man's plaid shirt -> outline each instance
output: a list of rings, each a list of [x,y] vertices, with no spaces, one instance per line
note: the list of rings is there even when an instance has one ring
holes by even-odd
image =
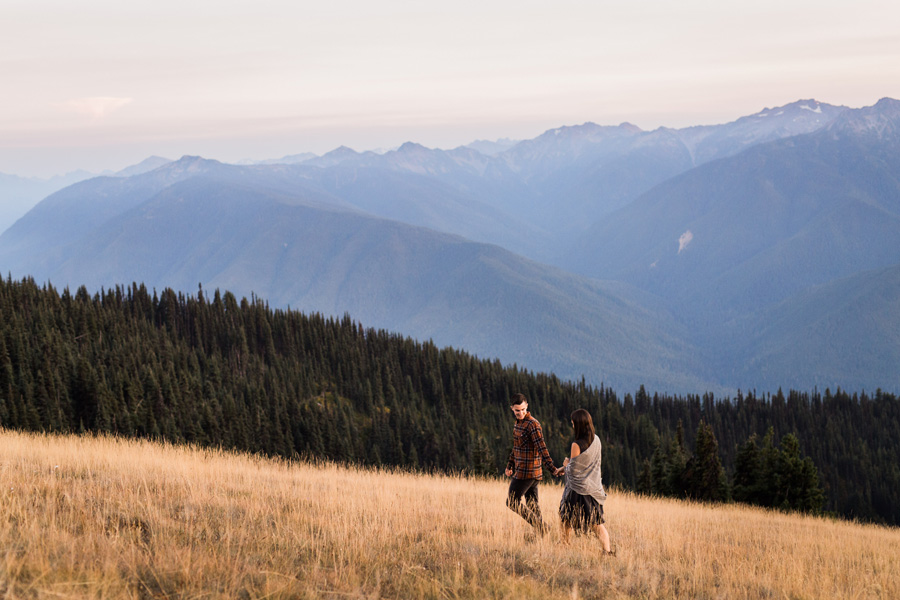
[[[507,467],[513,470],[512,479],[542,479],[542,462],[552,473],[556,469],[545,443],[540,423],[528,411],[522,420],[517,420],[514,430],[514,438],[513,449],[509,457]]]

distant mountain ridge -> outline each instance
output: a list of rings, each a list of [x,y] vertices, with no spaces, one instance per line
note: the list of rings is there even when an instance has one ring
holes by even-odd
[[[847,371],[842,362],[859,358],[829,353],[824,345],[817,354],[819,373],[804,380],[800,373],[810,373],[811,355],[782,356],[777,369],[768,367],[751,353],[733,351],[747,335],[756,339],[754,352],[771,353],[770,345],[783,345],[790,339],[804,347],[815,327],[811,314],[796,310],[792,319],[781,321],[785,329],[777,332],[765,324],[811,289],[873,270],[890,277],[890,267],[900,264],[900,129],[900,101],[886,99],[871,108],[846,111],[819,131],[761,144],[732,157],[709,163],[661,184],[597,225],[575,243],[567,257],[569,270],[592,276],[625,281],[668,300],[667,304],[695,334],[692,341],[722,360],[719,368],[739,372],[742,386],[755,382],[777,385],[773,372],[781,373],[787,384],[832,385],[851,377],[829,379],[823,373]],[[846,286],[837,286],[833,296],[819,296],[834,317],[850,323],[860,319],[868,303]],[[900,303],[893,302],[894,319],[881,318],[882,327],[866,341],[882,355],[891,356],[900,331]],[[883,386],[900,386],[897,369],[886,369],[881,361],[865,360],[856,367],[870,373],[853,377],[855,384],[867,380]],[[846,348],[857,347],[847,330],[830,342]],[[759,331],[767,331],[770,337],[759,338]]]
[[[591,123],[552,129],[531,140],[523,140],[498,153],[485,155],[468,146],[443,151],[408,142],[396,150],[379,154],[342,147],[317,158],[302,162],[302,166],[351,171],[366,169],[427,177],[457,190],[461,194],[502,211],[504,216],[490,223],[491,230],[511,219],[529,224],[519,240],[532,240],[531,244],[485,235],[437,221],[424,222],[411,219],[407,222],[452,232],[481,241],[500,243],[514,251],[542,261],[555,261],[554,248],[583,232],[588,225],[622,207],[657,184],[704,163],[735,154],[754,145],[824,128],[847,108],[806,100],[769,110],[722,125],[645,131],[634,125],[603,126]],[[328,177],[313,170],[310,178]]]
[[[92,177],[94,175],[83,171],[78,171],[47,179],[32,178],[0,173],[0,234],[7,229],[17,220],[48,195],[73,183]]]
[[[470,147],[436,151],[411,142],[381,154],[344,148],[294,164],[229,165],[190,156],[133,177],[94,179],[54,193],[0,237],[0,265],[14,275],[99,286],[138,281],[190,291],[198,284],[261,296],[278,305],[341,315],[345,310],[362,322],[558,374],[631,387],[643,383],[669,391],[732,390],[737,386],[859,386],[900,390],[900,374],[875,357],[894,356],[892,346],[900,334],[900,304],[877,301],[891,286],[900,257],[900,102],[884,98],[874,106],[854,110],[805,99],[721,125],[645,131],[626,123],[613,127],[590,124],[558,128],[489,155]],[[827,326],[832,318],[855,324],[877,307],[879,328],[866,328],[869,346],[856,354],[825,351],[824,347],[858,348],[848,328]]]
[[[870,135],[871,131],[889,132],[900,119],[897,101],[882,101],[878,113],[849,111],[828,127],[814,133],[786,138],[753,147],[743,153],[705,165],[665,182],[591,229],[570,255],[569,269],[593,276],[621,278],[669,295],[678,290],[688,298],[694,288],[680,284],[689,276],[691,286],[730,274],[740,261],[765,258],[764,251],[778,243],[802,243],[803,228],[832,219],[836,227],[849,226],[847,209],[861,216],[872,210],[878,213],[870,227],[884,226],[889,228],[874,247],[857,251],[863,263],[847,265],[848,273],[827,270],[853,254],[849,249],[832,251],[831,260],[819,262],[825,279],[891,263],[897,254],[891,249],[875,265],[865,262],[882,248],[894,248],[891,223],[900,212],[900,155],[895,151],[898,135]],[[698,257],[699,247],[712,242],[714,251]],[[872,244],[873,239],[861,229],[857,240]],[[694,264],[700,269],[695,277],[687,270]],[[764,267],[765,277],[771,279],[773,271]],[[689,261],[708,259],[709,263],[693,263]],[[643,235],[631,234],[639,226]],[[671,263],[674,270],[664,268]]]
[[[28,178],[0,173],[0,234],[10,227],[14,222],[24,215],[41,200],[51,194],[72,184],[98,176],[95,174],[80,170],[62,175],[58,175],[48,179]],[[146,172],[159,167],[171,160],[154,156],[146,159],[140,163],[108,175],[120,177],[126,177]]]
[[[809,99],[770,109],[766,108],[755,114],[740,118],[724,127],[716,126],[696,126],[679,130],[679,135],[691,151],[696,165],[735,154],[753,145],[812,132],[826,127],[848,108],[830,105]]]
[[[198,285],[262,297],[275,305],[339,315],[348,312],[370,326],[389,329],[526,366],[553,371],[571,379],[582,375],[627,386],[644,381],[687,388],[708,385],[698,375],[697,352],[685,345],[674,321],[656,303],[624,285],[590,281],[516,256],[496,246],[470,242],[465,239],[367,215],[352,208],[336,206],[255,183],[256,170],[187,157],[150,173],[123,181],[99,178],[53,196],[32,218],[45,222],[49,213],[76,218],[73,214],[83,210],[76,235],[39,257],[30,253],[54,234],[34,224],[31,247],[13,273],[27,273],[60,286],[85,284],[94,289],[132,281],[190,291]],[[0,239],[0,255],[8,257],[8,235]]]

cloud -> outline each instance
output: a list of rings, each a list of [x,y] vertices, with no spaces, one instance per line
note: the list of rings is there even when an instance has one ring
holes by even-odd
[[[88,116],[94,119],[100,119],[109,113],[119,109],[133,101],[133,98],[111,97],[87,97],[69,100],[61,105],[68,111]]]

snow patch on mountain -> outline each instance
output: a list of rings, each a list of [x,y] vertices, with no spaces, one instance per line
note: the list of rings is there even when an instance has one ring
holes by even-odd
[[[679,238],[679,243],[678,254],[680,254],[690,243],[693,239],[694,236],[690,230],[686,230]]]

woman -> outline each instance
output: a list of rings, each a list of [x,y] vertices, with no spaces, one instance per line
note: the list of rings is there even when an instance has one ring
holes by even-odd
[[[566,475],[566,482],[560,505],[560,515],[563,526],[563,542],[568,543],[572,529],[585,532],[591,530],[600,538],[604,551],[608,554],[615,555],[611,549],[609,535],[604,525],[603,506],[607,495],[602,486],[601,473],[601,443],[595,432],[591,416],[587,410],[579,409],[572,413],[571,419],[575,434],[575,440],[571,446],[570,457],[565,459],[563,466],[557,470],[557,475],[564,470]]]

